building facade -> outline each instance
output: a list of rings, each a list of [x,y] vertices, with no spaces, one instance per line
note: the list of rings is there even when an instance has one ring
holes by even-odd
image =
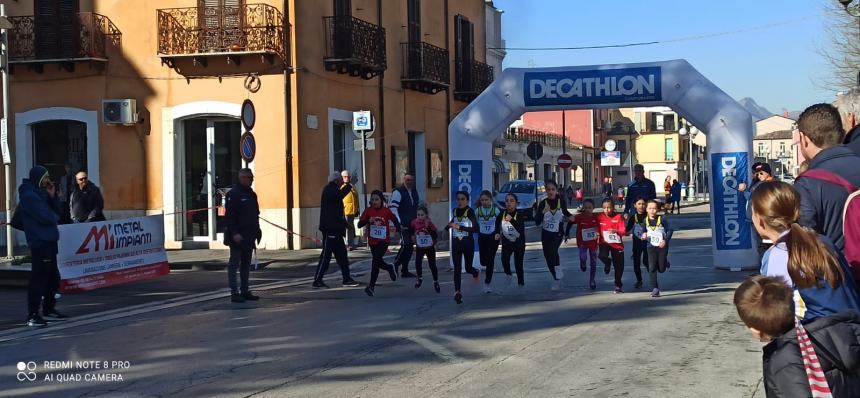
[[[10,136],[16,186],[34,164],[45,164],[58,182],[81,169],[103,190],[107,218],[164,213],[167,247],[219,247],[223,228],[221,198],[236,181],[236,173],[244,165],[238,143],[245,129],[239,119],[243,101],[251,99],[257,112],[252,132],[257,143],[256,157],[247,166],[253,169],[264,222],[262,247],[269,249],[311,247],[316,243],[320,193],[331,171],[348,169],[366,183],[357,185],[360,191],[393,190],[406,170],[415,172],[422,195],[436,216],[444,218],[447,207],[447,123],[493,80],[493,68],[486,64],[485,26],[487,7],[482,0],[384,2],[377,0],[328,1],[260,0],[256,5],[240,0],[155,0],[141,3],[116,0],[23,0],[6,5],[15,27],[10,33],[11,89]],[[371,110],[376,120],[372,149],[365,150],[365,168],[361,168],[361,148],[352,129],[352,111]]]
[[[756,135],[753,140],[753,146],[756,161],[766,163],[770,165],[773,175],[780,178],[788,178],[796,175],[797,169],[799,165],[797,162],[798,158],[796,154],[797,148],[794,144],[793,134],[792,130],[784,130]]]

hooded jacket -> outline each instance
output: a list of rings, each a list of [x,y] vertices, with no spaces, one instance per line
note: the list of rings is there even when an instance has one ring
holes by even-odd
[[[105,219],[103,214],[104,200],[99,188],[93,183],[88,181],[82,190],[76,183],[72,189],[70,200],[70,207],[71,217],[74,222],[78,223],[98,221],[104,221]]]
[[[840,251],[844,249],[843,223],[842,219],[844,205],[849,193],[841,186],[811,178],[804,178],[802,174],[795,182],[794,186],[799,192],[801,196],[801,206],[799,224],[808,227],[829,238]],[[823,150],[810,160],[810,169],[822,169],[839,175],[855,186],[860,186],[860,157],[850,149],[842,145],[838,145]]]
[[[811,340],[830,388],[834,397],[860,397],[860,315],[853,311],[850,311],[819,318],[804,326]],[[763,375],[766,394],[767,398],[803,398],[812,397],[809,386],[795,330],[793,327],[790,331],[775,339],[763,347]]]
[[[28,245],[31,249],[39,249],[56,244],[59,239],[58,223],[59,219],[59,204],[56,199],[49,196],[46,190],[40,188],[39,183],[47,174],[47,170],[41,166],[36,166],[30,171],[28,179],[24,179],[18,190],[19,203],[16,212],[21,212],[21,218]]]

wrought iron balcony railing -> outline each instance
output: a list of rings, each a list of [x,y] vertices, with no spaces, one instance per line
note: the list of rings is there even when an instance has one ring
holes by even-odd
[[[191,57],[205,64],[206,57],[225,56],[237,64],[241,55],[262,55],[272,63],[274,55],[286,61],[288,25],[282,13],[275,7],[264,4],[247,4],[237,7],[225,6],[177,8],[161,9],[157,10],[158,37],[158,55],[169,65],[174,58]]]
[[[450,85],[450,74],[449,55],[447,50],[424,42],[407,42],[401,43],[403,54],[403,60],[401,81],[403,88],[410,89],[426,93],[435,94],[443,90],[447,90]]]
[[[510,128],[505,133],[504,138],[506,141],[524,143],[537,142],[548,147],[557,148],[561,148],[564,142],[566,143],[568,149],[582,149],[585,145],[574,142],[569,139],[564,139],[560,134],[548,133],[543,131],[520,128]]]
[[[455,83],[454,98],[458,100],[469,102],[473,100],[491,84],[494,78],[493,67],[482,62],[472,60],[470,61],[457,60],[455,64]]]
[[[73,67],[73,63],[79,61],[107,61],[106,46],[110,43],[117,47],[121,46],[121,33],[108,17],[94,13],[77,13],[68,15],[59,15],[57,23],[49,26],[37,26],[34,16],[17,16],[7,17],[14,27],[9,32],[10,64],[23,63],[31,64],[60,63]]]
[[[345,73],[365,79],[370,79],[380,74],[387,68],[386,53],[385,28],[351,16],[324,16],[325,48],[324,63],[327,70]]]

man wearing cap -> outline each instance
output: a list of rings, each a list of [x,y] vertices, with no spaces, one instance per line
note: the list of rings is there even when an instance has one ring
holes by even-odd
[[[28,290],[28,313],[27,324],[31,327],[41,327],[48,324],[39,313],[40,305],[44,317],[59,319],[66,317],[55,309],[56,300],[55,295],[58,289],[59,273],[56,260],[59,236],[58,225],[60,213],[56,187],[51,180],[45,167],[38,165],[30,170],[28,179],[24,179],[18,189],[19,204],[16,210],[16,218],[20,217],[20,229],[24,231],[31,254],[32,265]]]
[[[329,175],[327,184],[324,188],[321,196],[319,229],[323,234],[322,250],[313,283],[313,288],[329,288],[323,281],[333,254],[341,269],[343,286],[353,287],[359,285],[351,278],[347,251],[344,241],[347,227],[344,212],[343,200],[352,190],[352,184],[342,180],[341,172],[334,172]]]
[[[770,166],[767,163],[757,162],[751,166],[752,176],[751,182],[749,186],[745,183],[738,184],[738,191],[743,193],[746,199],[746,216],[748,221],[752,223],[752,215],[751,196],[753,191],[758,187],[760,183],[774,180]],[[752,229],[758,243],[757,249],[760,262],[764,254],[772,245],[772,241],[760,237],[755,229]]]

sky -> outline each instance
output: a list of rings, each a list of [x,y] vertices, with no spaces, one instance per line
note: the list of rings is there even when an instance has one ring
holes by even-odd
[[[547,67],[571,65],[591,65],[685,59],[705,76],[735,99],[750,97],[773,113],[780,113],[784,110],[799,111],[814,103],[834,101],[838,88],[824,88],[829,71],[826,63],[819,54],[820,49],[829,47],[830,38],[824,27],[828,20],[825,10],[828,0],[572,0],[494,0],[495,6],[503,11],[502,34],[507,47],[571,47],[620,44],[694,38],[689,40],[635,47],[565,51],[508,51],[503,67]]]

